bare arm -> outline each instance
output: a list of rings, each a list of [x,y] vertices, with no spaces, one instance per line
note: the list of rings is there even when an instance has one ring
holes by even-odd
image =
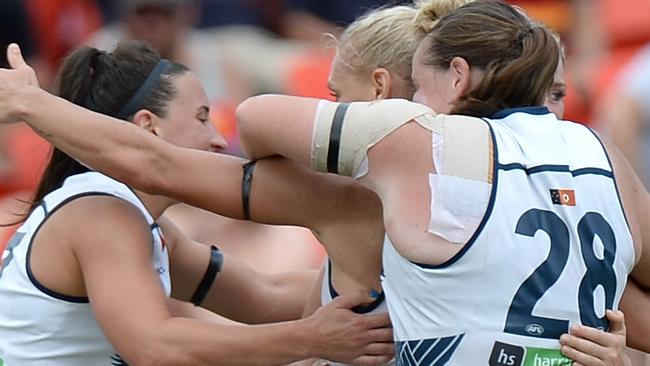
[[[620,306],[627,314],[628,319],[634,321],[628,323],[630,331],[626,342],[631,346],[647,352],[650,348],[648,342],[647,335],[650,328],[650,319],[646,319],[645,312],[638,312],[639,308],[647,307],[650,303],[650,225],[647,221],[650,216],[650,196],[628,162],[620,151],[612,144],[604,141],[614,168],[620,194],[635,245],[636,263],[628,279],[628,283],[622,297]]]
[[[238,126],[243,149],[253,159],[262,158],[274,155],[281,155],[306,166],[310,166],[311,145],[313,124],[319,100],[315,99],[280,95],[262,95],[247,99],[237,107]]]
[[[242,218],[241,186],[242,166],[247,161],[230,156],[177,147],[145,132],[131,124],[87,110],[28,85],[36,83],[34,73],[18,54],[8,52],[15,70],[0,69],[0,122],[25,121],[36,131],[62,150],[97,170],[148,193],[164,195],[228,217]],[[320,232],[320,223],[337,219],[331,212],[347,212],[361,200],[366,207],[373,198],[368,192],[360,193],[360,187],[348,188],[351,183],[340,180],[331,180],[319,184],[322,177],[305,170],[298,170],[297,164],[276,160],[258,164],[255,176],[254,190],[251,205],[254,220],[265,223],[305,226]],[[306,116],[310,123],[318,100],[297,98],[301,100],[300,107],[295,114],[297,119]],[[304,149],[308,157],[310,138],[306,137]],[[268,111],[268,118],[285,118],[278,113],[271,117],[273,109]],[[296,130],[287,123],[287,132],[291,137]],[[310,137],[310,126],[301,130]],[[342,197],[339,192],[353,192]],[[268,124],[270,128],[278,124]]]
[[[230,319],[247,323],[264,323],[300,319],[305,304],[306,296],[317,276],[317,271],[296,271],[273,274],[261,273],[234,257],[222,253],[224,257],[223,266],[202,305],[206,308]],[[205,273],[210,255],[210,247],[193,241],[167,220],[161,218],[159,222],[164,231],[167,240],[173,249],[170,262],[173,287],[172,296],[180,300],[189,301]]]
[[[620,308],[625,314],[627,329],[627,345],[631,347],[647,353],[650,352],[650,338],[647,336],[650,329],[650,314],[642,309],[650,309],[650,294],[646,291],[642,290],[633,280],[629,280],[627,284],[620,304]]]
[[[73,249],[80,263],[86,284],[87,292],[101,327],[118,352],[129,362],[135,364],[192,364],[196,365],[209,364],[239,365],[254,364],[281,364],[324,353],[335,352],[330,347],[348,348],[347,342],[357,343],[357,348],[367,350],[366,346],[371,338],[391,336],[389,334],[363,330],[375,328],[385,320],[378,317],[360,317],[344,309],[363,299],[363,295],[348,297],[308,319],[292,322],[258,326],[231,326],[171,317],[157,275],[150,262],[151,233],[138,212],[122,201],[111,198],[99,198],[85,208],[80,200],[74,211],[74,222],[85,222],[84,230],[70,233]],[[356,350],[336,351],[335,357],[351,360],[359,356]],[[336,330],[332,326],[338,323],[347,325]],[[93,217],[93,220],[83,221],[84,217]]]
[[[241,201],[239,195],[231,193],[240,191],[241,167],[246,161],[234,157],[177,147],[140,129],[129,123],[87,110],[30,85],[37,84],[33,71],[22,59],[19,53],[9,51],[8,55],[15,70],[0,69],[0,122],[25,121],[38,133],[57,147],[95,169],[115,178],[135,188],[152,194],[163,195],[230,217],[241,218]]]
[[[242,166],[246,161],[234,157],[176,147],[131,125],[81,108],[33,87],[26,87],[25,75],[33,72],[20,58],[14,55],[15,71],[0,70],[0,110],[13,114],[1,116],[4,121],[25,120],[43,136],[72,156],[76,157],[90,166],[134,187],[150,193],[168,196],[219,214],[235,218],[242,218],[241,185]],[[383,234],[378,200],[370,193],[359,188],[348,191],[344,182],[331,180],[311,187],[309,183],[295,185],[298,180],[313,182],[319,181],[310,172],[290,168],[287,164],[275,161],[275,168],[269,170],[267,183],[259,184],[264,169],[261,163],[257,172],[252,204],[253,216],[256,220],[267,223],[300,225],[312,228],[323,243],[342,243],[337,245],[347,245],[351,243],[363,243],[359,250],[373,246],[377,248]],[[362,282],[361,287],[372,287],[378,289],[378,279],[372,276],[378,272],[379,255],[375,268],[369,272],[361,266],[346,266],[338,262],[342,268],[351,268],[348,276]],[[311,121],[318,100],[301,99],[302,112],[296,110],[296,119],[306,116]],[[369,224],[364,209],[369,208],[373,229],[362,232],[360,224]],[[306,138],[304,149],[308,157],[310,139]],[[310,126],[301,130],[309,137]],[[369,273],[372,280],[359,280]],[[348,229],[338,231],[331,228],[342,226]],[[266,117],[285,118],[279,114]],[[341,190],[349,193],[338,194]],[[354,269],[363,274],[354,273]]]

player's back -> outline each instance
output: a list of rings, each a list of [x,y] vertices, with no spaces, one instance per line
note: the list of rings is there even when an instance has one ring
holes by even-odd
[[[628,274],[634,263],[634,250],[632,238],[620,200],[612,168],[605,150],[596,136],[584,126],[558,120],[544,108],[526,108],[521,110],[505,110],[487,121],[491,130],[493,151],[491,192],[484,217],[467,243],[449,261],[434,265],[419,264],[402,257],[388,239],[384,254],[385,290],[398,344],[398,363],[425,365],[437,363],[455,365],[482,364],[499,365],[570,364],[559,352],[558,336],[567,332],[572,322],[606,329],[605,309],[617,308]]]

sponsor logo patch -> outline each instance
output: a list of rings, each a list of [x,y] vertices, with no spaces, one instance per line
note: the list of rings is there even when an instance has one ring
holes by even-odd
[[[500,342],[496,341],[494,344],[493,349],[490,356],[489,362],[489,366],[520,366],[523,362],[525,350],[524,347],[519,346]]]
[[[553,349],[533,347],[526,347],[495,341],[489,360],[489,366],[571,366],[573,361],[566,357],[557,349]]]
[[[526,348],[526,357],[523,366],[571,366],[573,361],[564,356],[560,351],[556,349],[534,348]]]

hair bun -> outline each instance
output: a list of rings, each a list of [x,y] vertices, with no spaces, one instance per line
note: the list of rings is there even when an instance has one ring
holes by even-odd
[[[452,11],[464,5],[476,1],[474,0],[415,0],[414,4],[417,11],[414,21],[415,26],[418,31],[424,34],[428,34],[434,27],[440,19],[448,14]]]

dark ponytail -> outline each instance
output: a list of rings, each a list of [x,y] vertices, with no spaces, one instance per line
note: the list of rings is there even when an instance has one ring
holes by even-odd
[[[116,117],[125,104],[131,99],[161,59],[158,53],[145,43],[137,41],[124,41],[118,45],[114,51],[109,53],[94,48],[84,47],[70,54],[61,67],[56,84],[57,95],[73,103],[97,112]],[[62,186],[67,177],[89,171],[89,169],[57,148],[53,148],[51,157],[28,209],[19,222],[24,221],[46,195]],[[150,88],[138,104],[138,109],[146,109],[161,117],[165,117],[167,103],[175,97],[176,91],[172,83],[174,76],[182,74],[188,70],[185,66],[172,62]],[[131,119],[133,114],[126,117]]]
[[[505,108],[510,108],[542,105],[551,86],[560,56],[560,47],[552,32],[540,24],[534,23],[524,14],[515,8],[500,1],[482,1],[465,5],[441,19],[428,36],[429,48],[429,66],[446,69],[454,57],[462,57],[473,67],[483,70],[483,75],[478,84],[458,99],[451,113],[482,117],[488,117]]]

